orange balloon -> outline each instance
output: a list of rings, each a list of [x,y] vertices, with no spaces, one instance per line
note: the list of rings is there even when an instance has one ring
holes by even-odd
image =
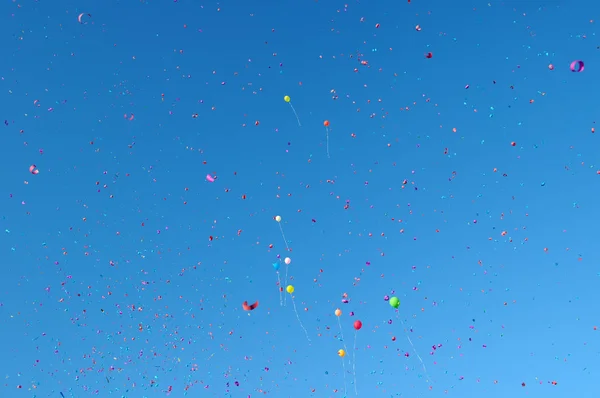
[[[328,127],[330,124],[331,123],[327,120],[325,120],[324,123],[323,123],[325,127]]]

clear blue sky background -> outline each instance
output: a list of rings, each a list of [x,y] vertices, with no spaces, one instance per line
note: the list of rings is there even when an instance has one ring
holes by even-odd
[[[0,291],[1,397],[242,397],[389,397],[598,397],[600,376],[598,231],[599,133],[592,133],[598,113],[598,44],[595,19],[600,8],[592,2],[575,6],[549,1],[387,1],[383,2],[277,1],[17,1],[1,5],[3,58],[0,69],[3,124],[0,149],[1,283]],[[288,279],[296,291],[281,306],[274,261],[291,256]],[[402,302],[397,314],[383,298],[395,294]],[[240,308],[244,300],[261,303],[252,313]],[[583,73],[569,71],[571,61],[584,60]],[[290,253],[273,217],[280,214]],[[289,95],[301,121],[300,127],[284,95]],[[329,120],[329,159],[323,120]],[[333,311],[340,307],[343,338]],[[359,318],[364,327],[355,334],[352,325]],[[336,353],[346,348],[345,363]],[[279,274],[285,287],[285,264]]]

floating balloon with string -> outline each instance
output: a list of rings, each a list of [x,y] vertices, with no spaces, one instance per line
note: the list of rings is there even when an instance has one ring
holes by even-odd
[[[287,293],[290,294],[291,299],[296,316],[299,323],[301,327],[305,334],[308,341],[311,342],[310,337],[309,339],[308,333],[301,320],[298,313],[293,294],[295,291],[295,287],[292,285],[288,285],[286,288]]]
[[[357,333],[362,327],[362,323],[360,320],[356,320],[353,325],[355,332],[354,340],[353,355],[352,363],[354,380],[355,393],[358,397],[357,385],[356,372],[356,355]]]
[[[327,157],[330,158],[329,147],[329,130],[330,122],[327,120],[326,119],[323,123],[324,126],[326,130],[326,145]]]
[[[290,96],[286,95],[285,97],[284,95],[284,101],[289,104],[297,120],[299,126],[301,127],[301,123],[298,116],[296,111],[291,102],[291,100]]]
[[[342,362],[343,375],[344,383],[344,397],[348,396],[347,395],[347,387],[346,378],[345,361],[346,351],[343,349],[339,349],[337,353],[340,358],[341,358]]]
[[[340,332],[340,339],[338,340],[341,340],[344,346],[344,353],[348,351],[344,337],[343,330],[340,318],[342,315],[342,310],[338,308],[339,309],[336,309],[334,313],[337,319]]]

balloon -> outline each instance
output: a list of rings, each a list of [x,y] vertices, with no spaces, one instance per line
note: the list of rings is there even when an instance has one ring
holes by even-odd
[[[340,309],[336,309],[335,311],[335,315],[338,317],[342,315],[342,311]]]
[[[580,60],[575,60],[577,61],[573,61],[570,65],[570,70],[573,72],[582,72],[584,69],[584,62]]]
[[[291,264],[291,258],[287,257],[284,259],[285,264],[287,265]]]
[[[389,300],[389,304],[394,308],[398,308],[400,304],[400,300],[396,297],[391,297]]]
[[[247,301],[244,301],[242,305],[242,306],[245,311],[249,311],[253,310],[258,307],[259,302],[257,301],[253,304],[252,305],[248,305]]]
[[[281,222],[282,219],[281,216],[279,216],[279,215],[275,217],[276,222],[279,222],[277,223]]]
[[[284,101],[288,103],[292,100],[291,99],[290,96],[286,96],[288,95],[284,96]]]
[[[289,285],[286,287],[286,291],[290,294],[292,294],[295,290],[294,286],[293,285]]]
[[[324,127],[325,125],[326,133],[326,147],[327,157],[330,158],[329,147],[329,131],[328,126],[329,128],[330,122],[327,120],[326,119],[323,123]]]
[[[342,357],[343,358],[346,354],[345,350],[341,349],[339,350],[338,351],[338,356]]]
[[[354,323],[354,329],[358,331],[359,330],[362,328],[362,322],[360,320],[356,320]]]
[[[91,18],[91,14],[87,13],[80,13],[77,18],[79,23],[81,24],[85,24],[87,22],[84,22],[84,16],[88,15],[86,16],[89,18]]]
[[[274,271],[278,271],[280,269],[280,265],[279,262],[275,262],[272,264],[274,269],[276,270]]]

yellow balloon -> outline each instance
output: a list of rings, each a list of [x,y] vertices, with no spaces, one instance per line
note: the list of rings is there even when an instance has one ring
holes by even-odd
[[[289,103],[291,100],[290,96],[286,96],[288,95],[284,96],[284,101]]]
[[[345,350],[341,349],[338,351],[338,355],[343,358],[346,355]]]
[[[295,290],[294,286],[293,285],[289,285],[286,287],[286,291],[290,294],[292,294]]]
[[[340,309],[336,309],[335,311],[335,315],[338,317],[342,315],[342,311]]]
[[[281,216],[279,216],[279,215],[275,217],[276,222],[281,222],[282,219]]]

